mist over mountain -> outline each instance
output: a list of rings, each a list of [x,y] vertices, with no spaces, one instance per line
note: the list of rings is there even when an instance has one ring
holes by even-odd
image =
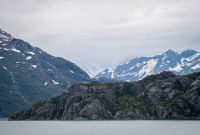
[[[140,57],[134,58],[127,62],[123,64],[120,64],[113,68],[108,68],[101,72],[96,75],[95,78],[104,77],[109,78],[126,81],[136,81],[141,79],[147,76],[148,75],[155,74],[159,73],[163,71],[171,71],[176,74],[178,75],[182,75],[189,74],[195,72],[199,72],[200,70],[200,53],[194,50],[190,49],[184,51],[180,53],[178,53],[174,51],[169,49],[169,50],[160,55],[156,55],[151,57]]]

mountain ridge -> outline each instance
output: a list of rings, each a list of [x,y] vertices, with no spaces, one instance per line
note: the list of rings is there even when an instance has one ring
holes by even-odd
[[[197,51],[190,49],[184,51],[180,53],[178,53],[170,49],[169,50],[160,55],[157,55],[149,57],[145,57],[143,56],[134,58],[127,62],[122,64],[120,64],[113,68],[107,69],[106,69],[95,76],[94,78],[104,77],[109,78],[126,81],[136,81],[141,79],[148,75],[155,74],[159,73],[163,71],[171,71],[178,75],[182,75],[189,74],[195,72],[199,72],[200,70],[200,53]]]
[[[10,116],[9,120],[124,120],[145,119],[149,119],[153,120],[158,119],[171,119],[175,120],[180,119],[191,119],[195,120],[200,119],[200,72],[187,75],[183,76],[178,76],[168,71],[164,71],[159,74],[153,75],[148,76],[141,80],[137,82],[127,82],[105,83],[94,82],[90,84],[77,84],[73,85],[65,91],[60,95],[47,99],[33,105],[29,108],[17,112]]]
[[[90,78],[88,74],[75,64],[71,62],[60,57],[55,57],[45,52],[41,48],[31,46],[29,43],[24,41],[20,39],[16,39],[6,32],[0,29],[0,92],[1,90],[0,99],[0,116],[8,116],[10,113],[28,106],[31,104],[48,97],[59,94],[62,90],[67,88],[75,83],[86,82],[90,82]]]

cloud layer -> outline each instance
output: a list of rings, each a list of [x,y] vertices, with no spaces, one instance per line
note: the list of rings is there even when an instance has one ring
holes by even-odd
[[[132,0],[65,0],[55,1],[57,0],[14,0],[0,0],[0,14],[1,18],[0,25],[2,29],[10,33],[14,36],[25,40],[35,46],[39,47],[56,56],[60,56],[72,61],[85,69],[89,66],[101,64],[101,68],[109,65],[109,63],[118,62],[128,57],[143,56],[148,56],[161,53],[170,48],[177,51],[181,51],[185,49],[199,49],[200,37],[200,0],[169,0],[165,1],[159,0],[150,0],[152,1],[142,0],[138,1]]]

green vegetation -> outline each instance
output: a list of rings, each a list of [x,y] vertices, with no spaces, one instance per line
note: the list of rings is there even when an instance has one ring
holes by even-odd
[[[196,72],[191,74],[185,75],[185,76],[190,78],[194,80],[196,79],[200,76],[200,72]]]
[[[172,99],[168,99],[170,100],[164,100],[160,102],[161,106],[172,106],[176,104],[176,101]]]
[[[146,97],[136,97],[136,99],[135,97],[136,101],[143,105],[148,105],[148,101],[149,102]]]
[[[80,83],[79,85],[90,87],[91,86],[98,86],[103,85],[103,83],[96,81],[94,81],[90,83]]]
[[[199,97],[200,95],[200,88],[197,88],[196,90],[198,94]]]

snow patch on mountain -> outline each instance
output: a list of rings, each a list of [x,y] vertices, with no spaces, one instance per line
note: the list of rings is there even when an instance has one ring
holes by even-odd
[[[5,67],[2,67],[6,70],[9,70]]]
[[[185,59],[188,61],[191,61],[195,59],[200,56],[200,53],[197,53],[192,56]]]
[[[198,64],[192,67],[190,68],[194,70],[196,69],[200,69],[200,64]]]
[[[9,37],[2,34],[0,34],[0,36],[4,41],[8,41],[9,39]]]
[[[109,71],[107,71],[111,73],[111,78],[114,78],[114,72],[115,68],[109,68]]]
[[[158,59],[153,59],[149,60],[147,63],[146,61],[146,65],[142,67],[142,68],[139,72],[139,74],[138,72],[139,77],[147,76],[148,75],[153,74],[153,70],[155,67],[158,61]]]
[[[177,63],[177,65],[173,68],[169,68],[170,71],[174,71],[179,72],[183,69],[182,68],[181,64]]]
[[[35,53],[33,52],[26,52],[32,55],[35,55]]]
[[[4,50],[8,51],[10,49],[4,48]]]
[[[34,68],[37,68],[37,65],[30,65]]]
[[[113,61],[110,63],[104,63],[104,62],[103,58],[102,60],[92,61],[92,60],[88,63],[86,63],[80,66],[90,75],[91,79],[92,78],[97,74],[103,72],[105,69],[110,68],[108,69],[113,68],[111,69],[115,68],[118,63],[119,62]],[[105,64],[100,64],[103,63]]]
[[[44,85],[46,86],[48,83],[49,82],[45,82]]]
[[[19,53],[22,53],[20,51],[15,48],[11,48],[12,51]]]
[[[29,56],[25,59],[28,60],[32,59],[32,56]]]
[[[56,80],[52,80],[54,84],[54,85],[58,85],[60,83],[55,81]]]
[[[163,71],[171,71],[175,73],[175,74],[182,75],[200,71],[199,62],[200,64],[200,53],[194,50],[189,49],[191,50],[186,50],[181,53],[178,53],[171,50],[169,50],[160,55],[156,55],[152,57],[140,57],[134,58],[127,62],[123,64],[119,64],[114,68],[108,68],[96,75],[95,78],[105,77],[113,79],[121,80],[126,81],[136,81],[141,79],[147,76],[148,75],[155,74],[159,73]]]
[[[71,73],[75,73],[71,70],[70,71]]]

